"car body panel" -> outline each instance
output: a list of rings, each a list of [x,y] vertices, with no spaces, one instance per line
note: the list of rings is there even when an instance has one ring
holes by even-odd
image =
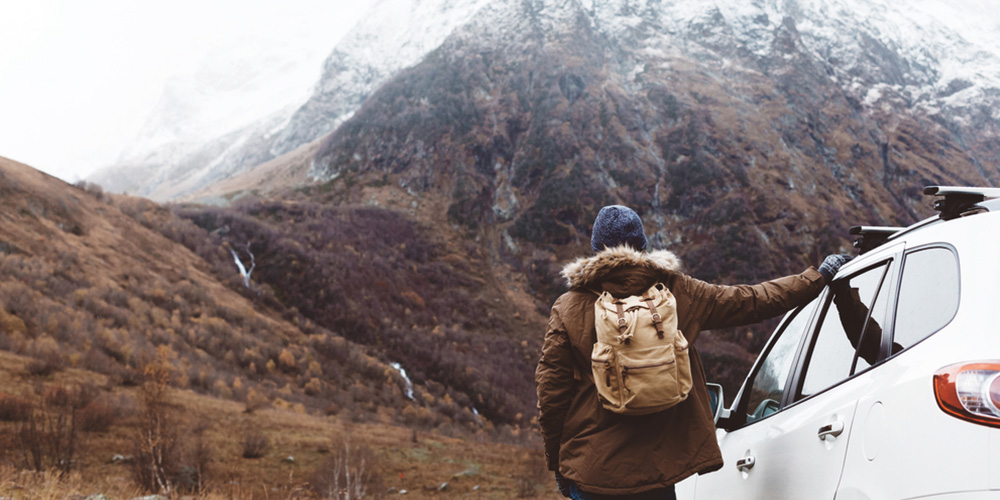
[[[749,426],[743,432],[756,425],[762,426],[764,436],[753,450],[757,458],[759,489],[759,498],[773,500],[832,499],[837,489],[851,435],[857,401],[855,394],[857,386],[866,384],[866,377],[858,377],[825,392],[822,397],[811,398]],[[837,436],[829,435],[820,439],[819,430],[829,425],[839,425],[842,430]]]
[[[677,494],[679,498],[693,498],[699,500],[709,500],[723,498],[730,500],[752,500],[758,498],[757,488],[758,480],[755,467],[744,471],[738,470],[736,465],[739,460],[749,455],[752,448],[757,444],[756,440],[762,437],[752,433],[729,433],[722,429],[717,429],[717,437],[723,450],[723,458],[725,463],[722,469],[711,473],[712,481],[708,483],[698,484],[697,480],[699,476],[694,476],[683,482],[678,484]],[[683,496],[685,484],[696,493],[692,496]]]
[[[723,498],[875,500],[892,499],[954,499],[959,500],[1000,499],[1000,429],[966,421],[941,411],[935,398],[933,375],[951,364],[1000,359],[1000,200],[985,203],[992,211],[945,221],[926,219],[895,235],[885,244],[842,266],[837,279],[867,269],[879,261],[892,261],[883,285],[891,287],[883,330],[881,359],[877,364],[805,399],[797,396],[808,341],[802,343],[779,411],[753,423],[717,434],[726,465],[720,471],[688,479],[677,486],[679,500]],[[960,290],[957,309],[950,321],[934,333],[907,346],[893,346],[900,286],[908,286],[900,277],[906,270],[906,257],[929,246],[949,249],[957,256]],[[816,434],[820,427],[836,421],[842,422],[845,430],[834,439],[820,440]],[[774,341],[773,336],[729,410],[734,414],[755,371]],[[749,455],[756,457],[753,469],[737,471],[736,461]],[[807,336],[815,334],[823,306],[812,317]]]

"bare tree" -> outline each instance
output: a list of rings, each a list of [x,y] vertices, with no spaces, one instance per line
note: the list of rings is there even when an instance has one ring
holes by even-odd
[[[51,468],[56,468],[63,474],[68,473],[73,465],[78,445],[78,425],[77,420],[80,409],[89,402],[81,389],[69,389],[58,387],[41,398],[40,404],[31,406],[26,419],[18,424],[15,430],[14,444],[20,455],[21,465],[25,468],[41,471]]]
[[[324,464],[314,472],[311,482],[317,493],[326,499],[337,500],[359,500],[366,497],[369,485],[375,480],[370,469],[372,457],[371,452],[367,447],[354,448],[348,438],[341,443],[336,443],[334,447],[335,452]]]
[[[177,450],[179,439],[176,422],[168,406],[168,394],[171,371],[169,365],[163,360],[146,366],[144,372],[146,380],[140,389],[141,404],[135,442],[136,452],[132,468],[133,476],[141,486],[149,490],[168,494],[172,492]]]

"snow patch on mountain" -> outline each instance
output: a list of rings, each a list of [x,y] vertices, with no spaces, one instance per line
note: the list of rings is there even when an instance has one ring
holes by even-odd
[[[281,155],[330,132],[350,118],[363,101],[383,83],[401,69],[414,65],[439,45],[457,28],[469,22],[478,11],[489,4],[490,0],[471,0],[460,2],[445,0],[382,0],[348,34],[325,61],[322,77],[316,85],[311,99],[294,114],[288,127],[277,136],[268,150],[270,157]]]
[[[629,85],[643,73],[692,60],[718,71],[760,71],[768,64],[790,74],[809,70],[799,64],[819,65],[849,95],[871,111],[899,109],[900,102],[919,113],[946,114],[957,123],[972,123],[970,117],[1000,106],[1000,15],[989,0],[892,2],[888,0],[518,0],[381,0],[339,43],[325,61],[310,95],[295,62],[277,60],[261,66],[214,67],[213,63],[187,81],[179,81],[169,89],[140,140],[122,156],[124,162],[161,164],[159,180],[190,174],[202,180],[183,182],[190,186],[244,170],[329,134],[353,116],[367,98],[390,78],[436,52],[452,57],[462,57],[455,47],[479,47],[492,50],[523,50],[530,44],[560,40],[577,30],[591,29],[602,35],[619,60],[622,85]],[[541,34],[542,40],[528,37],[526,33]],[[266,118],[268,126],[252,125]]]

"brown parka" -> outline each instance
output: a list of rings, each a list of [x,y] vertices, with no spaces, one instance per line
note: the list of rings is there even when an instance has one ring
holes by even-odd
[[[722,286],[708,284],[680,273],[680,261],[669,251],[639,252],[625,246],[609,249],[567,265],[562,273],[571,288],[554,303],[536,373],[539,417],[548,468],[559,472],[586,492],[611,495],[635,494],[671,485],[695,473],[704,473],[720,469],[724,463],[717,443],[703,368],[695,346],[700,330],[751,324],[770,318],[808,302],[820,292],[825,281],[815,269],[756,285]],[[594,340],[594,302],[602,289],[618,296],[638,295],[660,281],[675,295],[679,328],[691,344],[690,357],[694,385],[686,401],[662,412],[640,416],[619,415],[601,408],[592,379],[590,357]]]

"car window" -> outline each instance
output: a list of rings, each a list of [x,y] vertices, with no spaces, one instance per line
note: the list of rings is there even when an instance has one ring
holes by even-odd
[[[890,288],[888,284],[889,279],[883,278],[882,284],[879,288],[878,294],[871,308],[871,313],[865,325],[861,339],[861,343],[855,354],[855,363],[851,370],[851,375],[861,372],[877,363],[879,359],[884,325],[888,309]]]
[[[959,302],[959,272],[957,259],[954,253],[948,248],[935,247],[911,252],[904,257],[903,270],[900,281],[893,334],[892,355],[909,347],[939,330],[951,321],[957,311]]]
[[[785,322],[785,325],[759,365],[759,368],[748,383],[749,391],[746,402],[741,406],[747,413],[747,423],[751,423],[775,412],[780,408],[780,403],[797,348],[808,325],[809,320],[819,301],[815,300],[791,313],[793,317]]]
[[[836,384],[850,376],[856,353],[859,359],[874,362],[879,355],[881,325],[882,317],[878,317],[869,329],[873,332],[877,330],[879,335],[863,336],[873,303],[883,280],[888,262],[850,277],[836,280],[830,285],[831,293],[823,314],[818,332],[814,339],[806,367],[799,398],[810,396]]]

